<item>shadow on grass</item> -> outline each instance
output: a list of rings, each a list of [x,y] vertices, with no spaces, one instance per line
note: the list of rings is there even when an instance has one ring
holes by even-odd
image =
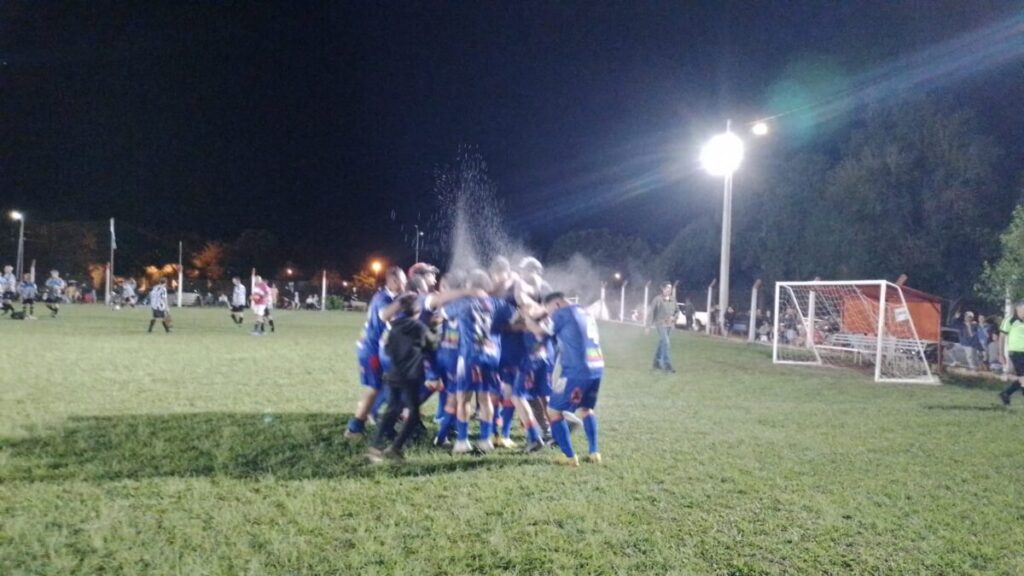
[[[967,373],[959,371],[947,370],[940,376],[942,384],[961,388],[987,390],[997,392],[1002,390],[1009,383],[1001,379],[1000,375],[986,372],[984,373]]]
[[[42,434],[22,439],[0,439],[0,453],[4,456],[0,471],[0,483],[14,481],[111,480],[163,477],[203,477],[303,479],[381,476],[419,476],[532,463],[521,455],[427,459],[417,458],[416,453],[430,449],[423,445],[415,447],[410,460],[401,465],[371,466],[364,457],[367,444],[345,440],[342,434],[349,415],[318,413],[281,414],[223,413],[191,413],[170,415],[135,415],[71,418],[64,426]]]
[[[923,407],[927,410],[958,411],[968,411],[991,412],[1008,412],[1009,408],[999,405],[927,405]]]

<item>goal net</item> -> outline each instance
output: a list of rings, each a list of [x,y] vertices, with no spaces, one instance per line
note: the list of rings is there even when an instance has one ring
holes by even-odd
[[[781,282],[776,284],[773,341],[773,362],[777,364],[792,364],[872,368],[876,382],[938,383],[929,366],[929,357],[936,353],[940,333],[941,301],[936,297],[885,281]]]

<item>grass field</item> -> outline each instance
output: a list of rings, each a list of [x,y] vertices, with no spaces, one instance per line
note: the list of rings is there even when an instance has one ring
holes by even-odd
[[[568,470],[548,464],[551,454],[456,458],[424,447],[410,451],[407,465],[371,467],[362,460],[363,446],[345,443],[340,434],[358,396],[353,345],[362,318],[347,313],[278,313],[279,333],[259,339],[232,325],[223,311],[186,310],[176,314],[175,334],[144,333],[148,312],[70,306],[62,319],[0,323],[0,574],[858,574],[1024,574],[1024,408],[1001,409],[991,389],[881,385],[853,372],[774,368],[765,349],[682,335],[673,342],[678,375],[653,375],[648,369],[655,342],[634,328],[604,325],[602,335],[608,366],[598,410],[605,464]]]

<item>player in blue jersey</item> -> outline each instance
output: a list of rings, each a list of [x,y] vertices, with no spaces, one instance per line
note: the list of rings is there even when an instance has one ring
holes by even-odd
[[[375,294],[370,303],[366,322],[361,336],[357,343],[357,357],[360,369],[360,382],[366,389],[353,417],[349,420],[345,435],[351,438],[362,437],[365,431],[365,424],[383,385],[383,371],[380,358],[380,342],[386,327],[386,321],[380,316],[385,309],[392,305],[391,315],[398,309],[392,304],[405,289],[406,279],[405,273],[401,268],[393,267],[387,270],[385,278],[385,286]]]
[[[56,319],[60,310],[60,305],[64,299],[64,293],[67,287],[66,281],[61,278],[58,270],[50,270],[50,277],[46,280],[45,285],[46,291],[45,300],[47,308],[51,311],[51,317]]]
[[[598,447],[597,422],[595,412],[604,365],[596,321],[583,308],[568,302],[562,293],[555,292],[546,296],[543,301],[547,317],[539,321],[530,314],[525,316],[528,328],[539,337],[552,336],[557,344],[562,369],[558,379],[553,385],[548,413],[554,437],[563,454],[557,463],[578,466],[579,462],[571,443],[568,426],[561,412],[581,411],[584,428],[588,443],[588,461],[600,463],[601,459]]]
[[[494,309],[492,297],[482,295],[493,291],[493,284],[489,275],[484,270],[474,270],[468,277],[468,289],[483,292],[474,296],[464,297],[452,302],[450,308],[445,310],[458,322],[459,338],[459,354],[455,375],[457,440],[452,452],[458,454],[471,452],[473,448],[468,441],[469,410],[466,402],[475,399],[478,404],[478,414],[480,425],[480,435],[476,448],[484,453],[493,450],[492,436],[494,412],[491,395],[491,386],[500,356],[500,340],[492,336],[491,327]]]
[[[433,443],[439,447],[448,447],[448,436],[456,420],[457,409],[456,404],[457,396],[455,392],[455,376],[458,363],[460,339],[457,319],[452,316],[455,310],[452,304],[437,305],[438,299],[431,299],[431,303],[436,307],[435,318],[440,318],[440,339],[433,368],[434,376],[439,378],[444,396],[439,395],[439,405],[438,431]],[[463,271],[455,270],[445,274],[440,283],[439,296],[444,297],[450,293],[463,290],[467,277]]]

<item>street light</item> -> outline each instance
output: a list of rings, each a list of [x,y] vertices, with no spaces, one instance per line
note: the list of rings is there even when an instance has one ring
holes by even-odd
[[[730,122],[727,121],[727,131],[713,137],[701,150],[700,161],[705,170],[713,176],[723,177],[724,184],[722,233],[719,282],[719,312],[718,325],[724,328],[724,320],[729,298],[729,289],[732,195],[732,175],[739,168],[744,156],[744,146],[742,140],[731,132]]]
[[[420,231],[418,224],[414,224],[415,232],[415,259],[414,257],[415,262],[419,262],[420,238],[424,236],[424,232]]]
[[[617,272],[615,272],[614,275],[615,280],[621,280],[621,273]]]
[[[24,229],[25,217],[23,213],[13,209],[10,213],[11,219],[19,222],[19,235],[17,251],[16,268],[16,275],[19,281],[21,280],[24,272]]]
[[[759,121],[754,123],[750,131],[756,136],[763,136],[767,135],[769,131],[769,127],[767,123],[763,121]]]

